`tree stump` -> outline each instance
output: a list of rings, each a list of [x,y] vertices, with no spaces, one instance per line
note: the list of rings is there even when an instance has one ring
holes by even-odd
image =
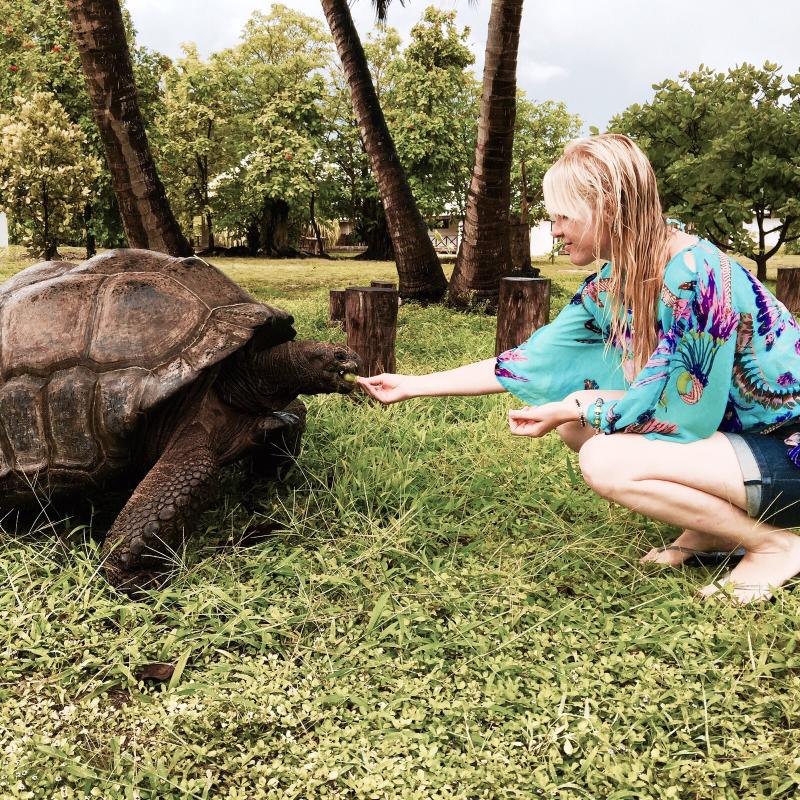
[[[786,267],[778,267],[777,272],[777,280],[776,295],[777,299],[783,303],[791,313],[796,313],[800,312],[800,268]]]
[[[345,326],[345,290],[330,290],[329,301],[329,324]]]
[[[362,375],[370,376],[386,372],[393,372],[395,368],[395,345],[398,302],[398,292],[393,289],[377,287],[350,287],[346,289],[345,309],[345,321],[347,333],[347,345],[362,357]]]
[[[534,331],[548,323],[549,317],[551,286],[550,278],[506,277],[501,280],[499,294],[497,316],[496,355],[524,342]]]

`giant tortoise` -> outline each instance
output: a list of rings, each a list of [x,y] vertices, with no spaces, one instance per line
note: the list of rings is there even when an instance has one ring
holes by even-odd
[[[103,567],[110,584],[132,595],[162,582],[170,556],[190,531],[193,519],[211,497],[220,467],[245,457],[274,456],[282,447],[294,447],[304,426],[305,410],[297,395],[351,391],[359,366],[358,355],[343,346],[295,339],[290,314],[259,302],[214,267],[199,258],[177,258],[144,250],[129,249],[106,252],[77,265],[63,261],[45,262],[27,268],[0,286],[0,505],[5,509],[35,498],[53,500],[66,495],[101,493],[118,484],[136,487],[108,532],[103,548]]]

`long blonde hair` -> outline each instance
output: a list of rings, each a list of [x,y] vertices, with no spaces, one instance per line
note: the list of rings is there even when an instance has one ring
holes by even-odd
[[[608,290],[611,342],[623,342],[628,323],[626,309],[632,311],[631,348],[634,370],[638,373],[656,347],[658,334],[656,327],[658,300],[668,253],[669,228],[664,220],[654,172],[646,156],[630,138],[617,134],[602,134],[573,141],[566,147],[563,155],[547,172],[544,178],[545,203],[550,214],[594,221],[594,255],[599,258],[600,243],[605,232],[609,234],[612,268]]]

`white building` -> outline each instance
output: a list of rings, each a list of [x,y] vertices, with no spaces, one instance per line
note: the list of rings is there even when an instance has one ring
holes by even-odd
[[[0,212],[0,247],[8,247],[8,225],[6,213]]]
[[[532,226],[530,234],[530,252],[532,257],[540,257],[550,254],[554,246],[554,239],[552,235],[552,221],[546,220]]]
[[[446,253],[456,253],[460,242],[463,224],[459,216],[446,214],[433,220],[428,221],[431,228],[430,235],[438,252]],[[532,257],[539,257],[551,254],[554,244],[552,233],[552,223],[547,220],[535,224],[531,227],[530,238],[530,253]]]

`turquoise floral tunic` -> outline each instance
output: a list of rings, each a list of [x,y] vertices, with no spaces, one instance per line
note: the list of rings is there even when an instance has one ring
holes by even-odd
[[[494,373],[503,387],[527,404],[534,405],[560,400],[577,389],[626,389],[624,397],[603,402],[600,420],[603,433],[639,433],[654,439],[689,442],[708,437],[715,431],[756,432],[800,418],[800,328],[786,308],[740,264],[729,258],[708,241],[701,240],[672,257],[666,266],[658,310],[658,345],[639,374],[633,375],[630,347],[630,311],[625,337],[605,348],[611,334],[607,292],[612,266],[609,262],[585,280],[579,291],[553,322],[535,332],[526,343],[499,355]],[[588,414],[594,420],[594,405]]]

